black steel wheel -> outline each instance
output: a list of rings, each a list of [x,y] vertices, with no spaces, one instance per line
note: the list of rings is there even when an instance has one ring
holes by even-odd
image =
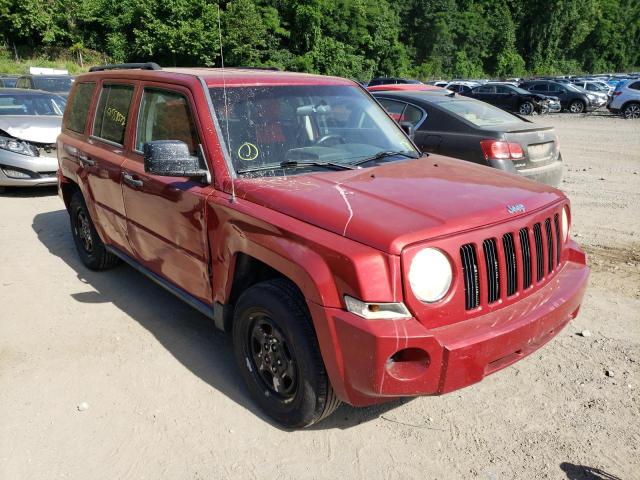
[[[262,383],[263,387],[279,398],[285,401],[292,399],[295,395],[298,384],[297,380],[298,376],[296,363],[292,355],[285,336],[273,320],[263,312],[252,315],[248,339],[252,365]]]
[[[233,344],[237,363],[250,393],[263,412],[280,425],[287,428],[299,428],[309,426],[329,416],[341,404],[331,386],[321,355],[320,350],[306,302],[297,287],[290,281],[280,278],[259,283],[246,290],[240,297],[235,307],[233,326]]]
[[[110,268],[119,263],[119,259],[115,256],[107,251],[96,230],[89,213],[81,193],[77,191],[73,195],[69,204],[69,210],[72,235],[79,255],[84,265],[93,270],[102,270]]]

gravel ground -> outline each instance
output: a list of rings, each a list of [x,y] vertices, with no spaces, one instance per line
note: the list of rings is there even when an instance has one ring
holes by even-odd
[[[640,123],[597,114],[578,116],[564,114],[534,118],[537,123],[556,126],[567,167],[564,188],[573,203],[573,235],[586,249],[593,272],[581,314],[554,340],[530,357],[470,388],[441,397],[421,398],[365,409],[342,406],[334,416],[311,430],[288,432],[276,428],[258,413],[244,389],[232,358],[229,338],[215,331],[203,317],[125,265],[101,274],[86,270],[76,257],[63,205],[52,190],[7,192],[0,199],[0,479],[90,479],[337,478],[640,479],[639,425],[640,403]]]

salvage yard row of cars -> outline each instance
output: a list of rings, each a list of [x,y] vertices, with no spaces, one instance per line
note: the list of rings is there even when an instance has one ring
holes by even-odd
[[[462,80],[428,82],[431,85],[485,101],[508,111],[522,115],[541,114],[564,111],[572,113],[590,112],[605,106],[613,113],[620,114],[625,118],[632,119],[640,118],[640,75],[636,73],[625,76],[612,77],[607,81],[602,77],[564,77],[542,78],[530,80],[510,79],[506,81]],[[377,87],[381,85],[422,85],[420,81],[398,78],[376,78],[367,84],[368,87]]]
[[[629,118],[640,118],[640,78],[630,77],[624,81],[620,80],[615,88],[601,79],[577,78],[569,79],[559,78],[520,82],[513,81],[480,83],[472,81],[434,82],[447,88],[430,87],[415,80],[384,77],[371,80],[368,87],[380,101],[393,88],[396,99],[411,105],[401,122],[411,125],[413,138],[423,151],[444,154],[487,165],[557,186],[562,178],[562,158],[552,129],[540,128],[522,118],[529,115],[567,111],[575,113],[589,112],[606,105],[609,110]],[[74,79],[68,74],[54,74],[35,69],[38,73],[23,75],[0,75],[0,189],[12,186],[42,186],[55,184],[55,138],[59,130],[67,96]],[[436,94],[416,93],[428,87],[439,93],[455,92],[460,96],[482,101],[482,105],[457,99],[447,100]],[[488,108],[487,104],[517,115],[510,115]],[[390,108],[389,113],[396,119],[399,113]],[[508,145],[520,145],[517,150],[509,151]],[[515,135],[519,132],[518,142],[507,140]],[[383,103],[387,106],[394,105],[388,97]],[[414,119],[408,116],[413,111]],[[444,121],[435,121],[440,116]]]
[[[343,402],[360,407],[408,396],[443,394],[468,386],[530,354],[552,339],[579,312],[589,273],[584,253],[570,237],[571,211],[564,193],[533,178],[555,185],[561,176],[562,162],[555,131],[477,99],[418,84],[364,87],[343,78],[255,69],[164,68],[150,63],[99,66],[75,79],[67,96],[26,89],[0,90],[1,168],[14,181],[20,171],[36,186],[55,170],[59,194],[69,214],[71,234],[81,261],[91,270],[104,270],[126,262],[211,319],[214,326],[231,334],[236,365],[255,403],[276,423],[286,428],[307,427],[329,416]],[[46,171],[13,163],[16,156],[47,164]]]

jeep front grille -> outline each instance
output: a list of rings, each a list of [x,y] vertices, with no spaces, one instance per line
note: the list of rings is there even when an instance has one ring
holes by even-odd
[[[561,238],[558,214],[554,214],[553,221],[550,217],[541,222],[520,229],[516,232],[505,232],[500,239],[490,238],[483,240],[481,249],[474,243],[463,244],[460,249],[461,265],[465,296],[465,310],[472,310],[484,304],[493,304],[503,296],[510,297],[533,286],[533,272],[535,268],[536,283],[542,283],[560,264],[561,256]]]

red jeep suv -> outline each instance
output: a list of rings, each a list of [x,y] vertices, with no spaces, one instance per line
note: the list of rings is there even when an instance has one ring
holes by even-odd
[[[70,214],[72,233],[81,259],[89,269],[101,270],[125,261],[212,319],[217,328],[231,332],[238,367],[255,402],[276,422],[287,427],[306,427],[328,416],[342,401],[360,407],[405,396],[442,394],[480,381],[483,377],[525,357],[556,335],[578,312],[589,276],[584,254],[569,237],[570,213],[568,198],[554,188],[482,166],[437,155],[422,155],[404,132],[362,86],[341,78],[251,69],[163,69],[155,64],[129,64],[97,67],[75,79],[58,141],[59,191]]]

